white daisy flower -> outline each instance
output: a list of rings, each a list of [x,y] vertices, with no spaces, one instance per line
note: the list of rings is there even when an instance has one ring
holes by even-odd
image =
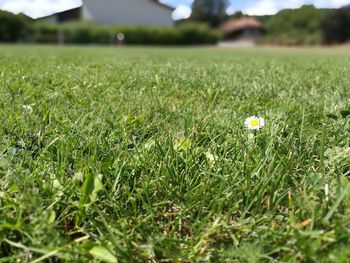
[[[264,118],[260,117],[252,116],[245,120],[245,125],[247,129],[252,130],[259,130],[263,128],[265,124]]]

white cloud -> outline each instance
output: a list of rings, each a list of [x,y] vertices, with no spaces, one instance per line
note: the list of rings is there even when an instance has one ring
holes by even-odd
[[[337,8],[344,6],[348,4],[350,4],[350,1],[348,0],[332,0],[330,1],[332,6],[332,7]]]
[[[329,6],[334,8],[338,8],[344,6],[348,4],[350,4],[350,0],[329,0]]]
[[[231,7],[230,5],[226,11],[228,15],[231,15],[235,13],[236,11],[237,13],[237,9],[233,6],[231,4]]]
[[[247,8],[243,9],[243,13],[250,15],[271,15],[277,13],[279,9],[278,6],[277,2],[273,0],[261,0],[259,2],[249,6]]]
[[[0,9],[9,11],[14,13],[18,13],[22,12],[34,18],[52,14],[53,13],[58,12],[77,7],[77,6],[81,5],[81,0],[18,0],[14,1],[5,1],[0,4]]]
[[[350,0],[315,0],[314,3],[316,7],[321,8],[339,8],[348,4],[350,4]]]
[[[172,18],[175,20],[185,19],[189,18],[192,12],[191,8],[185,5],[179,5],[175,10],[172,15]]]
[[[292,9],[301,7],[303,5],[308,3],[310,1],[304,0],[291,0],[287,1],[267,0],[260,0],[259,2],[249,5],[244,10],[243,8],[243,13],[250,15],[271,15],[276,14],[279,10],[287,8],[291,8]],[[330,0],[333,1],[344,1],[342,0]]]

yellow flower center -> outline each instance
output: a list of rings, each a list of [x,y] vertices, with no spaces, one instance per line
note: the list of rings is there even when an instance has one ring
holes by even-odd
[[[250,125],[253,126],[259,126],[259,120],[255,119],[254,119],[250,121]]]

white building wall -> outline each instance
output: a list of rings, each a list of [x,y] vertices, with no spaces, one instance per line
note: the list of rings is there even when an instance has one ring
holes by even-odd
[[[54,13],[53,15],[42,18],[40,18],[40,21],[44,21],[50,23],[55,23],[59,22],[57,21],[57,17]]]
[[[84,19],[91,20],[110,25],[115,24],[138,25],[172,26],[173,22],[171,18],[172,10],[153,2],[150,0],[83,0],[83,6],[82,15]]]

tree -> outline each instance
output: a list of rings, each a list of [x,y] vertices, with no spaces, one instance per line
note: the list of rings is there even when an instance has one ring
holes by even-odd
[[[322,25],[323,32],[325,40],[328,43],[341,43],[350,40],[350,6],[348,6],[343,8],[339,9],[333,11],[327,16]]]
[[[16,15],[9,12],[3,11],[0,10],[0,42],[12,42],[17,41],[26,37],[26,35],[29,29],[29,23],[23,15]]]
[[[241,18],[245,16],[241,11],[238,11],[232,14],[227,18],[231,19],[237,19]]]
[[[322,35],[321,24],[324,19],[325,15],[329,12],[327,9],[317,9],[312,5],[305,5],[300,8],[296,9],[286,9],[279,12],[275,15],[268,19],[269,20],[265,23],[265,27],[267,32],[267,37],[274,42],[278,44],[291,45],[315,44],[319,44],[322,40]]]
[[[217,26],[224,21],[227,16],[226,10],[228,6],[228,1],[226,0],[196,0],[193,2],[192,9],[191,20],[195,21],[208,23],[210,25],[214,27]]]

